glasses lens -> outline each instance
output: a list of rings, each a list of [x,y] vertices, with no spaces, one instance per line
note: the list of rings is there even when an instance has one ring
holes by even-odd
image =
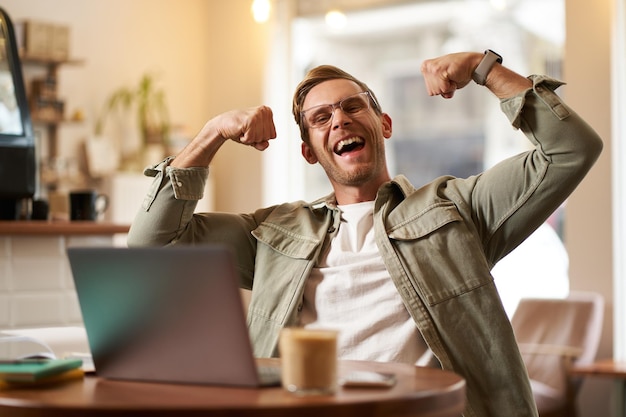
[[[331,105],[321,105],[323,106],[318,106],[307,111],[306,110],[305,116],[307,123],[310,127],[315,128],[323,126],[330,122],[333,113],[334,107]]]
[[[333,105],[322,105],[311,108],[302,112],[308,126],[312,128],[318,128],[326,126],[332,119],[334,111],[337,107],[340,107],[344,113],[353,115],[369,108],[369,97],[367,92],[362,92],[351,96],[350,96]]]
[[[343,111],[348,114],[355,114],[369,107],[369,102],[367,93],[363,92],[353,96],[348,97],[341,101],[339,104],[342,110]]]

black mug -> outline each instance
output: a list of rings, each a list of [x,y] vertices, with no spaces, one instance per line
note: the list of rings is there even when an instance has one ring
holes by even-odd
[[[70,220],[81,220],[94,221],[108,208],[108,196],[104,194],[100,194],[94,190],[80,190],[69,192]]]
[[[37,199],[32,200],[31,217],[32,220],[48,220],[49,214],[49,203],[45,200]]]

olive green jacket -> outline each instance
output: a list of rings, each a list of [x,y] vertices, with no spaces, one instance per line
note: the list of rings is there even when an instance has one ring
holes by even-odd
[[[530,234],[561,204],[583,178],[601,152],[602,142],[595,132],[552,91],[561,84],[544,77],[533,76],[534,86],[525,93],[501,102],[501,107],[515,128],[520,128],[535,146],[533,150],[510,158],[479,175],[464,179],[443,176],[417,190],[401,175],[381,187],[375,200],[374,217],[375,237],[383,260],[416,326],[444,369],[452,370],[464,377],[467,384],[467,405],[464,416],[498,417],[537,416],[536,409],[525,368],[490,272],[491,268]],[[253,290],[248,316],[248,323],[255,354],[260,357],[277,355],[277,339],[281,328],[298,323],[305,283],[323,248],[337,233],[340,218],[333,194],[314,203],[297,202],[260,209],[251,214],[193,214],[197,201],[201,198],[208,172],[207,168],[172,169],[166,161],[145,172],[156,179],[130,229],[128,245],[203,244],[217,242],[233,245],[238,259],[242,287]]]

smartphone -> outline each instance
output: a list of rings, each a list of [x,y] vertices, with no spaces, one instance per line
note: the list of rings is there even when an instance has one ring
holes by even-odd
[[[340,379],[340,385],[347,388],[352,387],[381,387],[386,388],[394,386],[396,382],[395,374],[366,371],[355,371],[346,375]]]

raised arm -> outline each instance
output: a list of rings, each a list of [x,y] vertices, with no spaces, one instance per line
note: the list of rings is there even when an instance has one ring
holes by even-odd
[[[210,223],[208,218],[202,219],[194,214],[197,203],[203,196],[208,173],[208,166],[222,145],[230,140],[262,150],[267,149],[270,140],[277,137],[270,107],[261,106],[244,110],[234,110],[219,115],[208,121],[194,139],[176,156],[146,170],[145,174],[155,178],[131,226],[127,241],[129,246],[160,246],[178,242],[191,243],[200,236],[206,235],[198,231],[209,228],[214,232],[212,236],[217,240],[236,239],[240,234],[245,240],[252,238],[244,221],[240,219],[232,220],[237,222],[230,231],[215,231],[229,223],[226,218]],[[239,235],[232,230],[242,230]]]
[[[424,76],[427,90],[431,96],[440,95],[445,98],[452,98],[456,90],[463,88],[472,80],[472,74],[483,58],[484,54],[472,52],[465,52],[446,55],[424,61],[421,69]],[[527,78],[520,75],[496,62],[487,76],[485,86],[500,99],[510,98],[532,87],[532,82]]]
[[[207,167],[221,146],[229,139],[255,148],[259,150],[265,150],[269,145],[269,140],[276,138],[276,132],[271,109],[265,105],[244,110],[233,110],[219,115],[208,121],[194,139],[175,157],[170,166],[178,168],[201,167]]]
[[[579,184],[597,159],[602,149],[602,140],[590,126],[553,91],[563,83],[544,76],[523,77],[496,62],[487,76],[485,86],[500,99],[501,107],[513,126],[521,130],[535,147],[531,150],[506,159],[478,176],[448,184],[448,190],[454,189],[451,195],[460,196],[459,208],[468,207],[464,214],[473,221],[483,242],[488,259],[493,264],[520,243],[558,207]],[[484,55],[479,53],[456,53],[425,61],[422,67],[428,94],[452,98],[455,91],[464,87],[472,80],[472,75]]]

